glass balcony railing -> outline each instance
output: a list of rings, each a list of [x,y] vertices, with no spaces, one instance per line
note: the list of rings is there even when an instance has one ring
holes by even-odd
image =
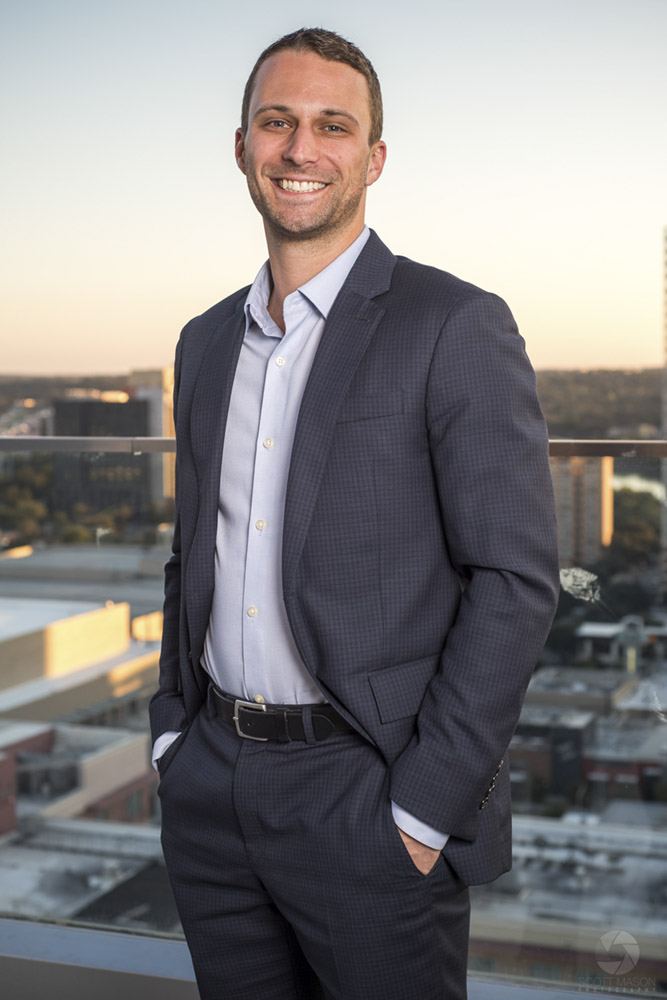
[[[143,956],[171,951],[171,977],[192,997],[192,978],[160,851],[156,778],[149,761],[147,702],[156,684],[161,627],[162,569],[168,556],[173,516],[173,438],[0,438],[0,933],[15,941],[13,968],[28,968],[37,938],[56,955],[94,927],[112,970],[118,960],[114,934],[143,943]],[[554,997],[579,994],[667,996],[667,527],[664,479],[667,441],[551,441],[552,471],[558,508],[562,590],[558,612],[510,748],[514,814],[514,867],[494,884],[474,889],[470,957],[471,997],[528,997],[532,989],[550,989]],[[68,944],[58,944],[60,933],[72,934]]]

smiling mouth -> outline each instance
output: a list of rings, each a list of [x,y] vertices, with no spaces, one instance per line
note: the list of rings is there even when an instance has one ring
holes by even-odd
[[[282,178],[280,179],[275,179],[274,183],[283,190],[301,193],[307,193],[321,190],[328,186],[326,183],[317,181],[299,181]]]

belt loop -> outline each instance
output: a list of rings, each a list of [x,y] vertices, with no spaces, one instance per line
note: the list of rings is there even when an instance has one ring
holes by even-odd
[[[312,720],[312,706],[308,704],[303,706],[302,711],[302,716],[303,728],[306,741],[307,744],[314,744],[318,742],[315,736]]]
[[[276,712],[276,729],[279,742],[292,742],[289,730],[289,726],[288,709],[283,709]]]

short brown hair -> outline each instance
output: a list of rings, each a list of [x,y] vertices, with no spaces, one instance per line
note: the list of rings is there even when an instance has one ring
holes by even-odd
[[[250,102],[257,74],[262,64],[270,57],[280,51],[291,50],[298,52],[313,52],[328,61],[345,63],[363,75],[367,82],[369,97],[371,124],[369,138],[369,146],[379,141],[382,135],[383,119],[382,99],[379,81],[372,64],[359,48],[336,33],[322,28],[302,28],[280,38],[265,49],[258,58],[246,83],[242,102],[241,125],[242,132],[247,133]]]

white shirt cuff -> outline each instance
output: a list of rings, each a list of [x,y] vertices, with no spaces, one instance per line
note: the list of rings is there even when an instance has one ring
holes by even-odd
[[[158,771],[157,762],[167,749],[181,733],[178,731],[169,731],[160,735],[156,740],[153,746],[152,755],[152,764],[154,769]]]
[[[437,850],[442,850],[449,839],[449,835],[436,830],[427,824],[418,819],[398,805],[392,800],[391,804],[394,822],[405,833],[427,846]]]

